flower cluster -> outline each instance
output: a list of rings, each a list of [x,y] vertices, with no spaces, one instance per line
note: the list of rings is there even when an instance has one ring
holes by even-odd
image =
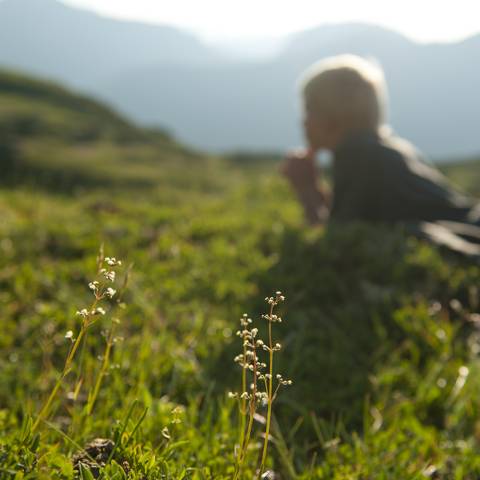
[[[87,318],[91,316],[100,315],[105,315],[106,313],[105,309],[102,307],[97,307],[89,311],[85,308],[76,311],[76,315],[80,316],[86,319]]]
[[[275,306],[284,301],[285,301],[285,298],[280,291],[276,291],[278,292],[275,292],[275,296],[267,297],[266,296],[265,300],[269,305]]]
[[[122,265],[122,261],[118,260],[114,257],[105,257],[105,261],[108,266],[112,267],[116,266],[120,266]]]
[[[242,369],[242,387],[240,392],[229,392],[228,397],[239,401],[240,413],[242,419],[240,427],[240,449],[238,454],[234,479],[238,479],[243,465],[251,436],[254,417],[257,415],[257,410],[259,406],[267,408],[264,446],[259,472],[263,472],[271,420],[272,404],[276,397],[280,387],[292,385],[292,381],[284,378],[280,373],[274,374],[273,365],[274,352],[279,352],[282,348],[281,344],[272,340],[272,324],[282,322],[282,318],[274,313],[274,308],[286,299],[281,292],[276,292],[274,296],[264,298],[270,310],[261,317],[267,321],[268,331],[267,341],[259,338],[259,330],[254,326],[251,318],[245,313],[240,320],[240,328],[236,333],[242,342],[242,353],[235,356],[234,361],[239,364]],[[263,361],[258,354],[263,351],[266,357]],[[245,420],[248,415],[248,422]]]
[[[230,392],[229,395],[230,398],[239,398],[244,401],[256,400],[258,403],[263,402],[264,397],[261,393],[257,391],[257,378],[261,379],[263,375],[262,372],[267,366],[265,362],[261,362],[257,354],[257,347],[263,346],[263,341],[256,338],[258,335],[258,328],[250,328],[253,320],[245,313],[240,320],[241,329],[235,333],[242,339],[243,352],[235,357],[234,361],[240,365],[243,369],[242,384],[242,393]],[[249,392],[247,391],[246,384],[246,371],[249,370],[253,376],[253,380],[250,384]]]
[[[93,305],[89,308],[82,308],[76,311],[76,315],[81,317],[82,321],[85,326],[89,326],[95,321],[95,317],[106,315],[106,310],[98,304],[105,299],[111,299],[117,294],[117,290],[112,286],[115,282],[117,274],[116,268],[121,266],[122,262],[114,257],[103,257],[102,251],[98,259],[98,275],[96,279],[88,283],[88,287],[92,292],[94,296]],[[74,337],[72,332],[68,331],[65,336],[66,339],[73,341]]]
[[[266,344],[264,340],[257,338],[258,334],[258,328],[250,328],[253,322],[247,314],[243,314],[240,323],[241,329],[236,332],[236,335],[242,339],[243,352],[234,357],[234,362],[239,364],[242,368],[251,372],[260,380],[272,380],[272,374],[268,373],[262,373],[267,367],[267,363],[260,360],[257,354],[257,349],[261,349],[269,353],[278,352],[283,348],[279,342]],[[281,292],[276,292],[275,296],[265,298],[266,303],[273,307],[284,301],[285,299]],[[273,313],[273,309],[267,314],[263,314],[262,318],[273,323],[282,321],[281,317]],[[248,399],[252,398],[251,394],[245,390],[240,393],[236,392],[229,392],[229,398],[235,398]],[[278,385],[292,385],[292,380],[286,380],[279,374],[275,375]],[[256,392],[256,398],[260,401],[265,397],[262,392]],[[250,390],[254,389],[256,383],[250,383]]]
[[[279,384],[284,385],[292,385],[293,381],[289,379],[287,380],[283,379],[282,375],[278,374],[276,376],[277,381],[278,379]]]

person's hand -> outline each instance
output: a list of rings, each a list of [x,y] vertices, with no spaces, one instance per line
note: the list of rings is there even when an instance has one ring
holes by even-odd
[[[302,189],[311,187],[315,185],[318,173],[314,161],[314,151],[307,149],[293,151],[288,153],[285,160],[280,167],[280,172],[287,177],[287,178],[296,189]]]

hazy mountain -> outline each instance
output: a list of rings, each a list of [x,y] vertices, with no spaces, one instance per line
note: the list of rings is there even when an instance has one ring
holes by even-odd
[[[280,52],[271,59],[243,61],[226,58],[191,35],[170,27],[145,25],[108,19],[85,11],[71,8],[52,0],[4,0],[0,4],[0,63],[68,81],[106,99],[138,121],[165,126],[185,142],[207,149],[281,149],[301,143],[296,82],[301,71],[314,61],[326,56],[347,52],[376,58],[385,69],[391,101],[390,120],[395,129],[432,156],[466,155],[480,151],[480,137],[477,126],[480,122],[480,98],[477,91],[480,80],[480,66],[475,60],[480,55],[480,36],[450,44],[418,44],[397,33],[376,26],[360,24],[328,25],[286,37]]]
[[[389,86],[390,106],[390,121],[398,132],[410,139],[426,152],[434,157],[461,156],[480,151],[480,137],[477,132],[480,121],[480,98],[476,92],[480,83],[480,67],[473,61],[480,53],[480,36],[459,43],[424,45],[414,43],[401,35],[375,26],[353,24],[323,27],[292,36],[281,53],[271,61],[259,63],[226,64],[169,67],[161,66],[129,71],[99,87],[102,94],[142,122],[165,122],[186,141],[202,147],[215,149],[252,148],[277,149],[299,144],[302,140],[299,128],[299,112],[296,88],[298,76],[307,66],[319,58],[342,53],[352,53],[375,58],[384,67]]]
[[[116,20],[100,16],[94,13],[68,6],[55,0],[2,0],[0,4],[0,61],[5,66],[19,68],[49,77],[60,79],[74,85],[85,87],[94,86],[106,76],[111,76],[126,69],[138,68],[146,65],[172,63],[193,65],[200,62],[204,63],[217,57],[211,48],[204,46],[197,38],[190,34],[169,26],[157,26]]]

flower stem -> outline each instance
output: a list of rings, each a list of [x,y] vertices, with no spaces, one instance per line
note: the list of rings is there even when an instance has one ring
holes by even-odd
[[[258,474],[258,478],[260,479],[264,469],[266,458],[268,446],[271,421],[272,408],[273,398],[273,351],[272,328],[272,318],[274,305],[272,303],[270,310],[268,324],[269,353],[269,368],[268,389],[267,393],[268,397],[266,425],[264,442],[260,466]]]
[[[93,322],[90,322],[90,315],[83,319],[81,327],[78,336],[74,341],[65,361],[64,366],[48,398],[41,408],[32,427],[32,431],[35,432],[43,420],[48,418],[52,404],[63,382],[63,381],[70,371],[76,353],[86,333],[88,328]],[[95,294],[95,298],[90,308],[90,312],[94,311],[98,303],[103,297]]]
[[[84,322],[78,336],[75,340],[72,346],[65,362],[63,370],[59,376],[55,385],[46,401],[40,410],[34,423],[32,427],[32,432],[36,431],[42,420],[49,416],[48,415],[51,405],[55,398],[62,384],[64,379],[70,370],[71,364],[74,358],[76,352],[83,338],[86,331],[87,326]]]
[[[253,356],[253,387],[249,403],[249,419],[247,429],[244,435],[235,469],[234,480],[238,479],[244,463],[247,451],[251,436],[256,408],[257,379],[257,369],[258,371],[256,352],[256,346],[255,341],[252,342]],[[244,378],[242,375],[242,382],[245,381],[244,390],[242,391],[246,391],[246,369],[244,369]]]
[[[86,407],[86,411],[87,415],[91,414],[99,392],[101,384],[106,373],[109,365],[110,356],[112,348],[114,341],[114,332],[115,324],[116,323],[112,322],[112,326],[109,333],[104,354],[101,368],[94,386],[93,390],[89,396],[88,402]]]

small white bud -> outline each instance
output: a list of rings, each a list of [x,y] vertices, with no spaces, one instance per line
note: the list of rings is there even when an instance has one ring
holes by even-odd
[[[109,287],[105,290],[105,294],[110,298],[111,298],[116,294],[116,290],[110,287]]]

